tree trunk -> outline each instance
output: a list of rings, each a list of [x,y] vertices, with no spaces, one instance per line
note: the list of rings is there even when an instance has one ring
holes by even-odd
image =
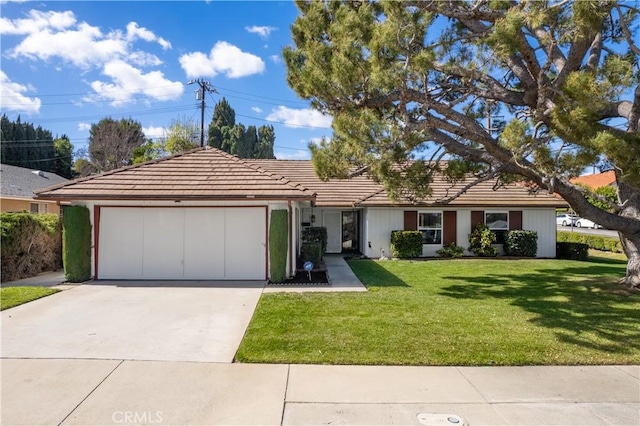
[[[622,283],[640,290],[640,231],[628,234],[619,233],[621,243],[624,251],[628,259],[626,275]],[[640,193],[634,191],[632,187],[619,179],[618,184],[618,197],[623,207],[619,215],[640,221]]]

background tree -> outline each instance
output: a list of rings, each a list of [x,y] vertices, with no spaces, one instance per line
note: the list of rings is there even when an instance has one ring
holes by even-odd
[[[73,166],[73,147],[67,135],[62,135],[61,137],[57,138],[53,141],[54,145],[54,160],[50,171],[68,179],[72,179],[74,177]]]
[[[159,159],[165,157],[167,154],[165,150],[164,142],[157,140],[148,139],[145,143],[139,147],[138,147],[133,150],[133,154],[132,163],[137,164]]]
[[[267,125],[265,126],[260,126],[258,129],[258,145],[254,157],[262,159],[275,159],[274,150],[275,135],[275,131],[272,125]]]
[[[208,145],[224,151],[242,158],[275,158],[273,152],[273,146],[275,139],[275,132],[272,126],[262,126],[258,128],[252,125],[246,127],[241,123],[236,123],[235,118],[235,112],[226,99],[224,98],[215,105],[212,121],[209,126],[208,131]]]
[[[173,120],[167,132],[167,138],[163,148],[170,154],[175,154],[196,148],[198,145],[195,141],[200,133],[200,127],[194,122],[185,118]]]
[[[495,1],[478,0],[452,1],[310,2],[297,0],[301,14],[292,26],[293,46],[284,50],[289,84],[318,110],[333,114],[333,141],[312,148],[314,163],[320,176],[344,175],[354,167],[366,167],[368,173],[383,183],[394,197],[416,197],[427,195],[432,174],[437,171],[448,173],[453,183],[466,173],[473,173],[479,182],[493,179],[502,182],[524,180],[534,183],[535,187],[560,194],[577,213],[619,233],[628,261],[625,282],[640,288],[640,94],[638,65],[640,52],[633,31],[638,10],[626,2],[597,0]],[[589,197],[599,197],[569,181],[588,166],[599,161],[609,162],[617,173],[618,199],[609,212],[589,202]],[[506,126],[499,132],[485,125],[488,110],[505,115]],[[447,168],[438,160],[449,159]]]
[[[117,121],[109,117],[101,120],[96,124],[91,125],[89,141],[89,156],[91,162],[99,172],[104,172],[132,164],[133,154],[134,149],[141,146],[146,140],[140,123],[130,118]]]
[[[99,173],[98,169],[85,157],[80,157],[75,160],[73,168],[74,174],[78,177],[84,177],[89,176],[93,174]]]
[[[23,123],[19,115],[15,121],[10,121],[4,113],[0,119],[0,128],[1,132],[0,145],[0,158],[2,163],[16,166],[45,171],[50,171],[54,163],[55,153],[54,143],[52,133],[48,130],[43,129],[40,125],[36,128],[32,123]]]

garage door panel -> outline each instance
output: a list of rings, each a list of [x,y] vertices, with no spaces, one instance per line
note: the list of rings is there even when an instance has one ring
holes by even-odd
[[[200,208],[140,207],[101,207],[98,279],[264,279],[266,270],[266,211],[265,207],[253,208],[226,208],[204,207]]]
[[[225,233],[224,222],[225,213],[224,209],[200,208],[185,209],[185,241],[184,274],[185,279],[224,279],[225,250],[224,231]]]
[[[143,249],[143,277],[151,279],[183,279],[184,225],[184,209],[176,208],[146,208],[143,215],[144,222]]]
[[[225,262],[225,275],[227,279],[264,279],[265,273],[265,254],[266,246],[265,235],[266,231],[265,216],[265,209],[243,208],[226,208],[225,237],[225,247],[226,251]]]
[[[98,274],[99,279],[143,279],[142,265],[143,247],[143,211],[139,208],[128,208],[124,209],[116,208],[102,208],[100,218],[100,228]]]

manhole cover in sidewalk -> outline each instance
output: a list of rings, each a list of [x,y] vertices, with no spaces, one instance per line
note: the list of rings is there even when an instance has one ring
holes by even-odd
[[[421,425],[430,426],[469,426],[467,422],[461,417],[456,415],[450,414],[426,413],[418,413],[417,416],[418,421]]]

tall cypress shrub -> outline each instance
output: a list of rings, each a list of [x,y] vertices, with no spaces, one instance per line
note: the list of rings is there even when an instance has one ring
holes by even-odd
[[[82,282],[91,278],[91,233],[90,214],[89,209],[83,206],[63,206],[63,261],[66,280],[70,282]]]
[[[288,243],[288,229],[287,210],[272,210],[269,231],[270,278],[272,282],[283,282],[286,278],[286,270]]]

